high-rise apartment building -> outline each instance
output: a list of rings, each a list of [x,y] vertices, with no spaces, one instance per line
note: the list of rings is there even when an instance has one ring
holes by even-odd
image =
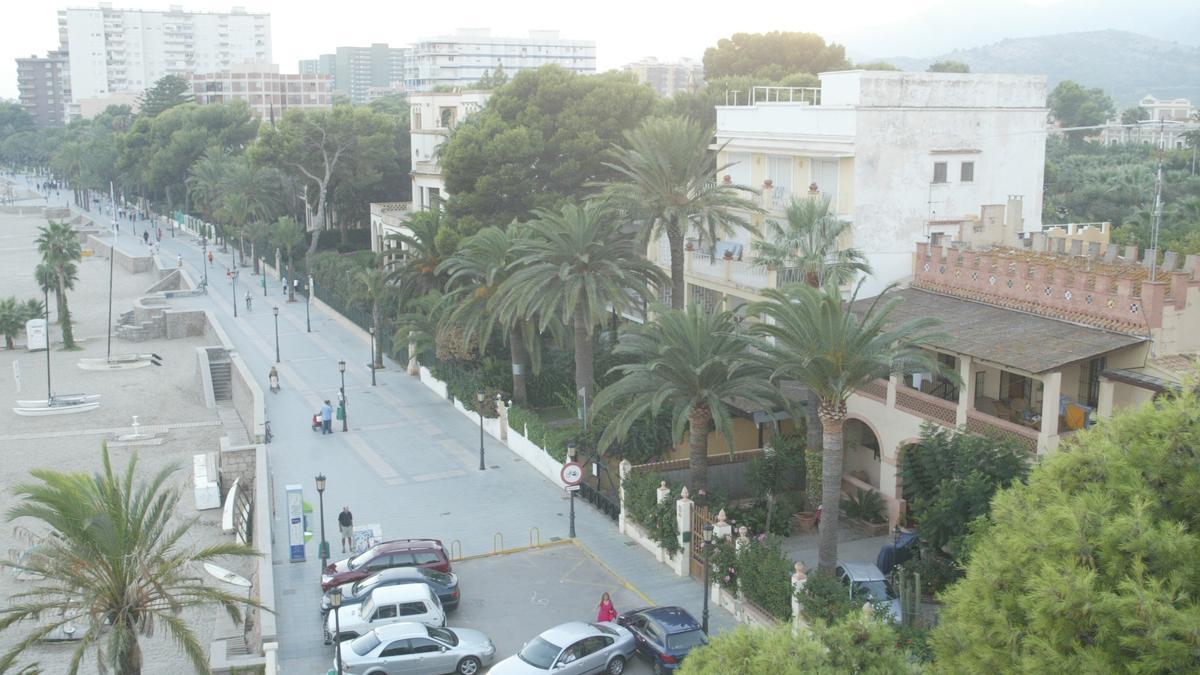
[[[529,36],[524,38],[492,37],[488,29],[461,29],[454,35],[423,39],[414,45],[406,76],[406,88],[410,91],[430,91],[440,86],[457,87],[469,87],[480,80],[485,73],[495,73],[498,69],[511,76],[523,70],[535,69],[548,64],[555,64],[579,74],[594,74],[596,70],[595,42],[591,41],[560,39],[558,31],[548,30],[530,31]]]
[[[63,127],[66,123],[70,98],[70,88],[67,79],[67,57],[59,52],[51,51],[44,57],[16,58],[17,66],[19,99],[21,104],[34,120],[39,128]]]
[[[238,101],[245,101],[256,115],[265,120],[277,119],[288,109],[331,109],[333,100],[332,83],[329,76],[316,74],[281,74],[277,64],[246,63],[227,70],[211,73],[196,73],[189,76],[195,102],[202,105]]]
[[[245,62],[270,62],[272,58],[269,14],[252,14],[236,7],[228,13],[190,12],[175,4],[166,11],[114,9],[110,3],[101,3],[99,7],[66,9],[59,12],[60,44],[68,55],[72,100],[97,97],[113,92],[145,90],[166,74],[187,78],[190,73],[218,72]]]
[[[302,60],[298,63],[301,74],[317,74],[332,76],[335,94],[348,97],[352,103],[361,104],[369,101],[371,90],[399,90],[404,81],[407,62],[412,50],[407,47],[391,47],[385,43],[378,43],[365,47],[338,47],[335,54],[323,54],[316,59]]]
[[[648,57],[625,66],[623,70],[634,73],[640,83],[647,84],[653,88],[659,96],[670,97],[679,92],[692,92],[704,85],[702,62],[691,59],[682,59],[677,62],[661,62],[653,57]]]

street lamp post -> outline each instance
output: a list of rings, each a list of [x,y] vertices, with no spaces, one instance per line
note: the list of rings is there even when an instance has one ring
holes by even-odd
[[[279,310],[278,306],[274,306],[273,309],[274,320],[275,336],[276,358],[276,363],[280,363],[280,350],[279,339],[278,322]]]
[[[333,642],[335,650],[335,664],[337,675],[341,675],[343,671],[340,648],[340,625],[339,608],[342,602],[342,593],[339,586],[335,586],[330,591],[330,604],[335,620],[335,633],[333,637]]]
[[[485,470],[484,439],[483,416],[483,404],[485,400],[485,395],[482,391],[478,391],[476,396],[477,400],[477,410],[480,420],[480,457],[479,470]]]
[[[703,593],[702,616],[702,630],[707,636],[708,632],[710,581],[709,583],[710,566],[711,568],[710,559],[713,535],[713,525],[710,523],[704,523],[702,530],[703,536],[704,558]]]
[[[236,319],[238,315],[238,302],[236,286],[238,276],[236,268],[231,275],[233,294],[233,313]]]
[[[307,291],[305,295],[306,317],[306,332],[311,332],[311,326],[309,304],[310,295],[315,291],[312,276],[308,274],[308,282],[309,280]]]
[[[207,243],[207,236],[202,237],[202,266],[204,270],[204,282],[207,293],[208,279]]]
[[[267,297],[268,294],[267,289],[267,275],[265,271],[265,258],[260,258],[260,267],[262,270],[261,280],[263,291],[263,296]]]
[[[376,364],[375,360],[374,327],[373,325],[368,328],[368,330],[370,337],[370,345],[371,349],[370,358],[371,380],[372,386],[376,386]]]
[[[315,478],[317,490],[319,495],[320,530],[321,538],[319,546],[319,556],[321,560],[321,569],[325,570],[329,556],[329,546],[326,538],[324,521],[323,500],[323,495],[326,485],[326,476],[323,474],[318,474]]]
[[[345,382],[344,378],[346,367],[346,362],[343,360],[339,360],[338,366],[341,377],[340,400],[342,411],[343,432],[348,431],[348,422],[347,403],[345,393]]]
[[[575,516],[575,489],[569,489],[569,499],[570,503],[569,518],[569,537],[573,539],[576,538]],[[568,441],[566,450],[568,462],[574,462],[577,452],[577,447],[575,441]]]

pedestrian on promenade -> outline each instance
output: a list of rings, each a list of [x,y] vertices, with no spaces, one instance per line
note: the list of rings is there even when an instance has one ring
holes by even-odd
[[[161,227],[157,227],[157,240],[160,241],[162,240],[163,232]]]
[[[282,283],[282,294],[286,296],[288,291],[288,281],[285,275],[281,277]]]
[[[331,404],[329,400],[325,400],[320,412],[322,421],[322,434],[332,434],[332,418],[333,412]]]
[[[143,235],[143,240],[146,245],[149,245],[149,232],[144,230]]]
[[[214,256],[212,251],[209,251],[207,255],[208,262],[210,266],[213,264]]]
[[[341,538],[342,552],[346,554],[348,546],[353,551],[353,515],[348,506],[344,506],[338,517]]]
[[[183,259],[181,255],[177,255],[177,267],[182,270],[183,264]]]
[[[272,393],[277,393],[280,391],[279,378],[278,372],[276,366],[271,366],[269,373],[269,379],[270,389]]]
[[[608,592],[604,592],[598,605],[597,622],[615,621],[617,613]]]

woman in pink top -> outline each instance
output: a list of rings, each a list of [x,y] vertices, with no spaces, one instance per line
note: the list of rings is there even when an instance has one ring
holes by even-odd
[[[613,621],[617,618],[617,613],[609,595],[606,591],[603,594],[598,607],[597,621],[602,622]]]

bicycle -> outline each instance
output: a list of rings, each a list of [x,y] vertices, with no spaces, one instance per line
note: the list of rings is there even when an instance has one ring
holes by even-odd
[[[269,420],[264,422],[264,440],[265,444],[270,444],[273,439],[273,435],[271,429],[271,425]]]
[[[246,310],[251,312],[252,297],[248,291],[245,297]]]

